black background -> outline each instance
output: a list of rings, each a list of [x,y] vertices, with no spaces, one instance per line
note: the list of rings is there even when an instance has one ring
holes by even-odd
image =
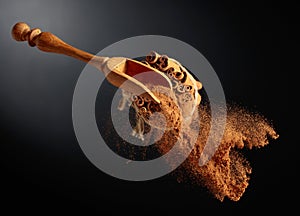
[[[297,152],[299,141],[296,130],[297,126],[297,108],[293,108],[298,97],[292,97],[293,89],[292,80],[296,80],[295,76],[297,72],[294,66],[296,61],[296,37],[291,33],[296,27],[295,7],[262,3],[255,5],[239,5],[220,3],[203,3],[193,4],[186,1],[158,2],[148,1],[7,1],[0,0],[0,130],[1,198],[1,208],[14,212],[63,212],[72,213],[89,211],[134,214],[178,213],[182,210],[187,216],[193,212],[200,214],[208,207],[211,211],[230,209],[235,213],[244,208],[255,210],[262,209],[284,209],[288,211],[295,206],[296,200],[291,195],[298,195],[297,176],[299,159]],[[227,100],[260,112],[272,121],[280,137],[265,148],[245,152],[253,168],[249,187],[240,201],[234,202],[226,199],[221,203],[201,189],[177,183],[170,175],[155,180],[143,182],[132,182],[116,179],[103,173],[91,164],[80,149],[73,130],[71,113],[73,92],[77,80],[85,64],[65,56],[42,53],[35,48],[29,48],[27,44],[13,41],[10,34],[11,27],[18,21],[23,21],[34,27],[54,33],[69,43],[81,49],[96,53],[110,44],[129,37],[146,34],[166,35],[187,42],[201,52],[215,69],[223,86]]]

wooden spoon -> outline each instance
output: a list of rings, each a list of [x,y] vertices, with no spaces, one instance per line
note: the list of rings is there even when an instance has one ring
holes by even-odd
[[[27,41],[31,47],[35,46],[42,51],[47,52],[67,55],[92,65],[104,73],[108,81],[116,87],[120,87],[127,91],[147,98],[157,103],[161,102],[144,84],[160,85],[165,86],[171,89],[171,84],[167,76],[158,70],[135,60],[123,57],[103,57],[94,55],[76,48],[66,43],[50,32],[41,32],[41,30],[37,28],[31,29],[25,22],[18,22],[12,29],[12,37],[17,41]],[[143,73],[147,71],[147,75],[134,77],[135,75]]]

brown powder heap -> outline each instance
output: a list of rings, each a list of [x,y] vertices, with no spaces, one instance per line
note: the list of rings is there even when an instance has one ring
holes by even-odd
[[[174,172],[179,182],[186,181],[192,182],[204,186],[218,199],[222,201],[226,197],[237,202],[240,199],[248,185],[251,168],[249,163],[238,150],[244,148],[262,147],[268,144],[268,138],[276,139],[278,136],[272,127],[264,117],[256,113],[252,113],[238,106],[227,106],[227,119],[224,134],[221,142],[217,150],[209,162],[202,166],[199,165],[199,159],[205,145],[210,131],[211,121],[210,108],[206,105],[200,104],[198,111],[194,113],[193,122],[188,126],[183,126],[189,128],[182,131],[176,131],[176,127],[172,130],[166,131],[160,140],[155,144],[161,154],[164,154],[170,150],[180,136],[180,147],[179,152],[183,152],[187,151],[193,142],[196,142],[189,156],[181,166],[177,168]],[[172,116],[172,119],[180,120],[180,109],[171,109],[172,106],[176,108],[174,98],[170,99],[159,92],[161,92],[160,86],[153,90],[162,103],[162,113],[167,116]],[[176,157],[172,158],[167,158],[167,162],[171,167],[176,161]],[[200,126],[200,131],[195,130],[194,125]],[[184,123],[182,122],[177,123],[178,126]],[[152,132],[155,137],[155,129]],[[218,125],[218,115],[216,119]],[[176,125],[172,121],[171,125]]]

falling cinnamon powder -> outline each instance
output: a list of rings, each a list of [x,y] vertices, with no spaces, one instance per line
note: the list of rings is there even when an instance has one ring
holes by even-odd
[[[172,148],[176,142],[180,142],[178,149],[179,154],[188,152],[190,146],[194,145],[192,150],[188,157],[172,174],[176,177],[178,182],[189,182],[206,187],[212,195],[221,201],[226,197],[234,201],[238,201],[244,193],[249,183],[250,175],[252,171],[250,164],[240,151],[240,149],[246,148],[250,149],[263,147],[269,143],[269,139],[275,139],[279,137],[268,120],[258,113],[251,112],[239,106],[233,105],[227,105],[227,118],[224,133],[220,145],[210,160],[205,165],[199,166],[199,159],[205,145],[210,132],[211,120],[210,108],[208,104],[201,103],[193,114],[192,123],[185,125],[180,113],[180,108],[172,92],[166,91],[165,87],[157,86],[150,88],[160,100],[162,104],[161,113],[166,116],[168,128],[173,127],[171,130],[166,130],[159,141],[145,149],[150,148],[152,152],[156,150],[160,156],[166,153]],[[127,154],[122,155],[132,160],[137,158],[147,160],[152,159],[146,154],[141,157],[133,148],[127,145]],[[171,167],[176,165],[177,157],[167,157],[166,161]],[[161,136],[161,130],[154,127],[150,130],[151,136]],[[117,146],[124,151],[125,142],[118,142]],[[160,120],[152,119],[151,125],[160,125]],[[213,124],[222,124],[218,120],[218,112]],[[145,139],[144,142],[146,146],[152,139]],[[225,111],[220,109],[219,116]],[[186,128],[180,132],[181,126]],[[195,129],[199,126],[199,130]],[[150,152],[145,150],[144,152]]]
[[[238,149],[247,148],[249,149],[262,147],[268,144],[270,139],[276,139],[278,136],[268,120],[258,113],[252,113],[241,107],[236,105],[227,105],[227,118],[223,137],[219,146],[212,158],[203,166],[199,166],[199,159],[207,140],[210,131],[211,121],[211,116],[209,106],[201,103],[197,110],[199,111],[194,113],[193,120],[189,126],[188,130],[183,130],[180,141],[180,151],[185,151],[185,147],[188,148],[194,139],[196,142],[191,153],[181,166],[176,169],[175,173],[178,181],[187,181],[196,183],[206,187],[216,198],[222,201],[227,197],[232,200],[237,201],[240,199],[248,185],[250,176],[252,170],[249,163]],[[156,145],[160,152],[164,155],[175,143],[174,137],[178,137],[178,132],[174,131],[165,132],[165,134]],[[154,88],[153,90],[162,102],[163,106],[175,102],[162,94]],[[167,158],[167,162],[171,165],[176,161],[176,158]],[[199,130],[195,130],[192,126],[199,123]],[[216,116],[214,124],[218,124],[218,116]],[[224,110],[219,110],[220,116]]]
[[[199,156],[203,149],[210,129],[210,124],[211,116],[206,106],[199,106],[200,128],[200,134],[189,134],[192,136],[198,136],[195,146],[190,155],[187,159],[176,172],[179,181],[191,180],[208,188],[209,191],[217,198],[222,201],[226,197],[237,202],[240,199],[248,185],[250,176],[252,170],[249,163],[239,150],[240,149],[245,148],[262,147],[268,144],[268,138],[276,139],[278,136],[272,127],[264,117],[256,113],[251,113],[245,109],[237,106],[228,106],[226,126],[222,140],[217,150],[209,162],[203,166],[199,166]]]

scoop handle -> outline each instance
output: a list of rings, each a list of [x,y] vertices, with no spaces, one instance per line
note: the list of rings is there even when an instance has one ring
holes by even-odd
[[[11,32],[13,38],[17,41],[28,41],[28,44],[33,47],[36,46],[40,50],[45,52],[61,54],[67,55],[92,65],[98,69],[103,72],[109,82],[115,86],[123,88],[125,90],[138,95],[142,94],[144,96],[157,103],[160,103],[160,101],[145,85],[134,78],[126,74],[124,63],[128,60],[123,57],[112,57],[112,58],[97,56],[94,55],[76,48],[66,43],[59,38],[53,34],[49,32],[43,32],[37,28],[30,29],[29,25],[23,22],[19,22],[14,25]],[[123,70],[117,71],[118,65],[123,65]],[[122,85],[126,81],[127,85]]]
[[[61,54],[67,55],[87,63],[92,64],[98,68],[101,69],[104,67],[105,63],[109,58],[105,57],[96,56],[87,52],[83,51],[72,46],[66,43],[59,38],[53,34],[49,32],[42,32],[40,29],[36,28],[31,29],[27,24],[23,22],[19,22],[14,25],[11,32],[13,38],[17,41],[28,41],[28,44],[33,47],[36,46],[40,50],[45,52]]]

